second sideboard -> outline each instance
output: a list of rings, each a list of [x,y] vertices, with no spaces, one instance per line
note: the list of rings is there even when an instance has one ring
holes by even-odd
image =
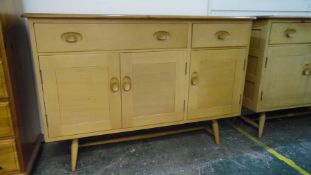
[[[208,17],[134,16],[59,15],[45,14],[25,14],[29,19],[30,32],[34,57],[34,64],[40,98],[42,118],[44,122],[45,136],[46,141],[73,139],[72,146],[73,171],[75,168],[78,139],[84,137],[172,125],[208,120],[213,120],[216,143],[219,139],[217,119],[236,116],[240,114],[242,102],[250,36],[251,32],[252,18]]]

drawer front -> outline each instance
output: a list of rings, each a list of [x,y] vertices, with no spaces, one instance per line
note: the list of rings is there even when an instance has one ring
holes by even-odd
[[[272,25],[270,37],[270,44],[278,44],[297,43],[310,43],[311,41],[311,23],[297,23],[291,22],[293,23],[273,23]]]
[[[5,78],[3,64],[2,65],[3,61],[2,63],[3,56],[2,58],[0,54],[0,98],[7,98],[8,96],[7,91]]]
[[[166,48],[183,48],[187,47],[187,42],[188,24],[35,24],[35,32],[38,52],[55,52],[78,51],[112,50],[119,49],[143,49]]]
[[[193,24],[193,30],[192,47],[196,48],[205,47],[211,47],[232,46],[249,46],[251,23],[238,23],[234,24],[234,23],[229,24],[221,23],[217,23],[215,24]]]
[[[3,140],[5,141],[0,141],[0,174],[4,173],[5,172],[18,170],[19,168],[16,149],[14,140]]]
[[[6,102],[2,103],[0,103],[0,139],[1,137],[5,137],[12,136],[13,134],[13,127],[12,127],[10,111],[9,104]]]

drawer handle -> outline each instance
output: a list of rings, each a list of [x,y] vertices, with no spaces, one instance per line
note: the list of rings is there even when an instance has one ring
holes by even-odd
[[[304,69],[302,74],[304,75],[302,76],[307,76],[311,75],[311,69],[307,68],[305,69]]]
[[[191,85],[194,86],[195,86],[199,84],[199,79],[198,74],[199,73],[195,72],[193,74],[192,72]]]
[[[119,82],[117,78],[115,77],[113,77],[110,81],[110,85],[111,91],[115,93],[119,91]]]
[[[170,33],[166,31],[157,31],[159,32],[155,32],[154,35],[153,35],[156,40],[161,41],[165,41],[169,39],[170,37]]]
[[[230,35],[230,33],[226,31],[219,31],[215,33],[216,37],[220,40],[226,40]]]
[[[4,169],[1,165],[0,167],[0,171],[1,173]]]
[[[131,81],[130,77],[126,76],[123,78],[123,83],[122,87],[123,85],[123,90],[126,92],[130,91],[131,89],[132,84],[131,86]]]
[[[285,32],[286,37],[289,38],[293,38],[296,34],[297,33],[296,29],[287,29]]]
[[[75,43],[81,40],[82,40],[82,35],[80,33],[74,32],[66,32],[68,33],[63,33],[61,37],[63,41],[64,41],[68,43]]]

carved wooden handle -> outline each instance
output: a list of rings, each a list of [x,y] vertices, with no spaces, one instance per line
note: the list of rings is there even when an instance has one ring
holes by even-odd
[[[131,85],[132,87],[131,82],[131,81],[130,77],[126,76],[123,78],[123,83],[122,87],[123,85],[123,90],[127,92],[131,90]]]
[[[311,75],[311,69],[309,68],[305,68],[307,69],[304,69],[302,74],[305,76],[307,76]]]
[[[68,43],[75,43],[81,40],[82,40],[82,35],[80,33],[74,32],[66,32],[68,33],[63,33],[61,36],[62,40]]]
[[[191,85],[194,86],[195,86],[199,84],[199,79],[198,74],[199,73],[195,72],[193,74],[192,72]]]
[[[157,31],[159,32],[155,32],[154,35],[153,35],[156,40],[161,41],[165,41],[169,39],[170,35],[170,33],[166,31]]]
[[[228,38],[230,35],[230,33],[226,31],[219,31],[215,33],[216,37],[220,40],[224,40]]]
[[[293,38],[296,34],[297,33],[296,29],[287,29],[286,31],[285,29],[285,34],[287,38]]]
[[[119,90],[119,82],[117,78],[115,77],[113,77],[110,81],[110,87],[112,92],[118,92]]]

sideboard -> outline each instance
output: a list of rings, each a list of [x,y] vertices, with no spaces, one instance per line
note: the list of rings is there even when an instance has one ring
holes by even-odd
[[[107,15],[29,14],[23,14],[28,18],[33,54],[35,72],[40,99],[42,117],[46,142],[72,139],[72,170],[75,170],[79,143],[78,138],[180,124],[200,121],[211,120],[216,142],[219,143],[219,136],[217,119],[239,116],[241,109],[252,22],[253,18],[245,17],[200,17],[178,16],[129,16]]]
[[[257,127],[258,127],[258,136],[261,137],[263,133],[266,116],[265,112],[284,109],[311,106],[311,17],[266,17],[260,17],[254,22],[252,31],[250,48],[244,95],[243,105],[253,111],[260,113],[258,124],[248,118],[241,116],[245,121]]]

